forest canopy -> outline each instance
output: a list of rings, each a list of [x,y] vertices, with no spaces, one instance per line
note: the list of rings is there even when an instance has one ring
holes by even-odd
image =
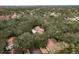
[[[16,14],[19,15],[17,14],[21,15],[18,19],[17,17],[13,19],[11,19],[11,18],[7,20],[0,19],[0,53],[3,53],[4,49],[5,43],[6,40],[9,35],[14,34],[16,38],[16,43],[17,43],[15,48],[33,48],[33,47],[35,48],[46,47],[47,42],[48,38],[55,38],[58,42],[63,41],[69,43],[70,45],[73,44],[76,46],[72,48],[72,47],[68,50],[67,48],[66,50],[67,52],[71,50],[71,54],[73,52],[72,49],[75,49],[75,53],[79,53],[78,47],[79,43],[79,18],[78,19],[79,15],[79,8],[27,8],[21,9],[17,8],[15,9],[11,9],[7,8],[9,9],[3,9],[3,11],[0,11],[1,12],[3,13],[0,15],[9,15],[14,12],[18,13]],[[42,28],[44,28],[45,31],[44,32],[42,35],[37,34],[33,34],[32,31],[33,27],[36,26],[40,26],[41,24]],[[4,11],[6,12],[3,12]]]

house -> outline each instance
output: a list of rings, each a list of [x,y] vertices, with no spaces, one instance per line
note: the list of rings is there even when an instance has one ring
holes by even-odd
[[[17,14],[15,13],[10,17],[13,19],[15,19],[17,16]]]
[[[9,36],[7,40],[6,41],[6,48],[5,46],[6,50],[7,51],[9,51],[7,53],[13,54],[15,50],[13,47],[13,46],[15,42],[15,37],[10,36],[10,38]]]
[[[64,50],[64,49],[69,47],[69,44],[65,42],[58,42],[54,39],[48,39],[48,42],[46,48],[49,54],[50,53],[56,53],[61,51]]]
[[[56,40],[54,39],[50,39],[49,37],[47,44],[47,48],[50,48],[55,46],[56,42]]]
[[[6,20],[10,19],[10,15],[0,15],[0,20]]]
[[[55,46],[57,42],[55,39],[51,38],[49,38],[47,44],[46,48],[48,52],[48,53],[52,53],[56,51],[53,49]]]
[[[13,46],[16,40],[14,36],[11,35],[11,37],[10,35],[6,41],[6,45],[5,49],[6,49],[4,52],[4,53],[9,54],[22,54],[24,50],[25,51],[28,49],[23,50],[25,49],[15,48],[13,48]]]
[[[52,48],[54,48],[56,44],[57,43],[55,39],[53,39],[49,38],[47,44],[46,48],[40,48],[40,50],[41,50],[43,54],[48,54],[49,52],[50,50],[51,52]]]
[[[8,41],[6,41],[8,46],[14,44],[15,40],[15,37],[10,37],[10,38],[6,40]]]
[[[10,19],[10,15],[6,15],[5,18],[5,19],[9,20],[7,19]]]
[[[43,34],[44,30],[44,29],[39,26],[37,26],[33,28],[32,31],[33,34],[38,33],[39,34]]]
[[[0,15],[0,20],[6,19],[7,18],[3,15]]]

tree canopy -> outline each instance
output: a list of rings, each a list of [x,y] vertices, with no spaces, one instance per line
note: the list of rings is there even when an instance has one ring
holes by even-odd
[[[2,14],[11,14],[13,12],[20,13],[24,12],[24,14],[22,14],[22,17],[13,19],[5,20],[0,20],[0,43],[1,41],[0,46],[0,53],[2,53],[5,45],[5,40],[6,42],[7,37],[13,33],[16,35],[16,42],[18,47],[16,48],[35,48],[46,47],[47,41],[49,37],[54,38],[58,41],[64,41],[75,45],[75,50],[76,48],[75,52],[79,52],[78,48],[77,47],[79,44],[79,29],[78,24],[79,26],[79,21],[73,21],[69,20],[66,18],[64,17],[70,17],[70,18],[74,17],[79,16],[79,13],[77,13],[79,10],[78,8],[73,9],[75,8],[68,9],[64,8],[34,8],[32,9],[6,9],[2,10],[6,12],[3,13],[2,11]],[[32,31],[33,27],[36,26],[40,26],[40,25],[45,29],[44,33],[41,35],[37,34],[33,34]],[[67,49],[66,51],[68,51]]]

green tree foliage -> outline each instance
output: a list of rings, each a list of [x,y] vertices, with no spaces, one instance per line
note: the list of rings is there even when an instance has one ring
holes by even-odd
[[[13,33],[16,35],[16,39],[15,48],[17,47],[18,48],[34,48],[45,47],[47,43],[47,39],[51,37],[51,38],[55,38],[58,41],[64,41],[75,45],[75,49],[74,47],[73,49],[78,52],[78,48],[79,49],[77,44],[79,43],[79,21],[71,22],[64,18],[67,17],[74,17],[79,15],[78,11],[79,9],[77,8],[73,8],[69,9],[68,7],[68,9],[64,8],[31,8],[25,9],[27,8],[22,9],[21,7],[21,9],[19,8],[15,9],[17,8],[14,9],[10,8],[11,9],[6,8],[5,10],[4,8],[2,12],[1,10],[1,15],[3,14],[8,15],[14,12],[18,13],[19,15],[22,11],[23,12],[25,13],[21,15],[24,17],[21,17],[17,19],[18,18],[14,19],[4,20],[0,20],[0,43],[1,41],[0,46],[0,53],[2,53],[4,49],[6,38],[7,40],[7,37]],[[41,26],[45,29],[45,32],[41,35],[37,34],[33,34],[32,31],[33,27],[38,25]],[[61,13],[62,14],[56,17],[52,16],[50,16],[50,13],[54,13],[53,12],[57,13]],[[70,49],[65,49],[64,51],[68,52],[66,53],[72,53],[68,51],[72,51],[71,47]],[[34,15],[30,15],[31,12]],[[6,12],[3,12],[4,11]],[[47,16],[44,16],[45,15]]]

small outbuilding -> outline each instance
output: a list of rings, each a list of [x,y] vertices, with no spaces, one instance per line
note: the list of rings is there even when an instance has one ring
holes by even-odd
[[[32,31],[33,34],[38,33],[39,34],[43,34],[44,30],[45,31],[42,27],[38,26],[37,26],[33,28]]]

